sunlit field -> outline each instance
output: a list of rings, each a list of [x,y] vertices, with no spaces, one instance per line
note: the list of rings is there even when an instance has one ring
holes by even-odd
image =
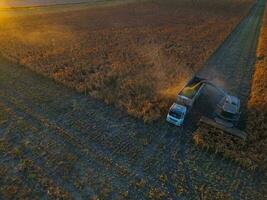
[[[19,7],[23,7],[40,6],[48,6],[55,5],[70,4],[87,3],[91,3],[99,2],[99,0],[1,0],[0,3],[0,8],[6,8]]]
[[[0,51],[2,55],[54,80],[79,91],[124,109],[133,116],[149,121],[156,120],[166,113],[178,90],[182,87],[186,80],[202,67],[205,60],[211,55],[238,23],[246,14],[252,5],[253,0],[231,0],[213,1],[209,0],[197,1],[169,1],[151,1],[88,8],[77,11],[69,11],[48,14],[35,12],[33,16],[8,16],[8,11],[0,20],[0,40],[1,44]]]

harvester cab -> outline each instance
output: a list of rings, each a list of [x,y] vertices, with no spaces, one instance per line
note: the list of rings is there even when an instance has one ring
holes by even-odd
[[[234,127],[238,123],[240,116],[240,101],[237,97],[228,95],[225,95],[219,103],[216,110],[215,111],[215,118],[214,118],[216,122],[225,126],[226,127]]]

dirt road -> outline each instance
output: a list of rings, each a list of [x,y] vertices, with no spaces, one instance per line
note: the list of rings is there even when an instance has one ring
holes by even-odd
[[[125,113],[113,107],[72,91],[11,62],[1,58],[0,63],[0,187],[0,197],[19,197],[23,195],[31,198],[36,197],[55,197],[59,194],[65,193],[74,199],[81,199],[97,197],[101,199],[155,199],[161,197],[165,199],[187,199],[199,197],[210,199],[216,196],[223,198],[246,199],[261,199],[266,185],[266,177],[260,174],[253,174],[218,156],[198,149],[190,142],[190,136],[192,125],[188,122],[183,132],[166,123],[164,119],[153,124],[145,124],[141,121],[131,118]],[[257,6],[253,8],[249,17],[244,20],[222,46],[207,63],[203,70],[207,72],[221,70],[220,80],[232,80],[227,88],[234,92],[239,91],[251,76],[256,42],[262,10],[264,1],[260,1]],[[58,190],[54,191],[48,186],[58,186]],[[16,188],[18,192],[12,192],[11,188]]]
[[[254,6],[249,14],[236,28],[229,36],[225,41],[210,58],[206,63],[203,69],[198,72],[199,75],[210,80],[219,85],[223,86],[226,90],[231,92],[231,93],[240,97],[242,101],[246,101],[247,98],[250,92],[251,80],[252,72],[254,67],[256,52],[256,48],[258,40],[260,27],[264,10],[265,0],[259,0],[257,4]]]

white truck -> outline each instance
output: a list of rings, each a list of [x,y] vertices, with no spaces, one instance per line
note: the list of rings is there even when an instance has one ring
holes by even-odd
[[[206,80],[195,76],[195,77],[192,78],[180,92],[177,96],[176,102],[172,105],[168,112],[166,120],[170,123],[171,123],[177,126],[181,126],[183,123],[186,115],[192,107],[194,103],[198,97],[201,93],[202,90],[205,85]]]

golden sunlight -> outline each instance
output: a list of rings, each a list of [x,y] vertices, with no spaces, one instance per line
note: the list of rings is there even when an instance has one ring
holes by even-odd
[[[10,1],[6,0],[0,0],[0,8],[9,8],[10,6]]]

